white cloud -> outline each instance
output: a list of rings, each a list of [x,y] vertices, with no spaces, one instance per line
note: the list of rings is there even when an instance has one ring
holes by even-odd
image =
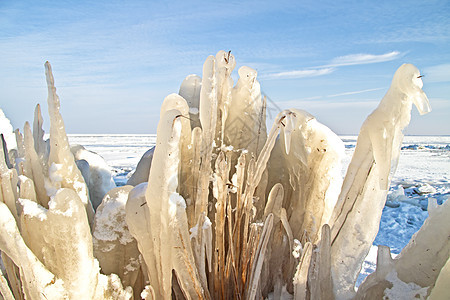
[[[384,89],[385,88],[376,88],[372,89],[368,89],[356,91],[346,92],[330,95],[326,96],[330,98],[335,97],[351,95],[359,94],[369,92],[376,91]]]
[[[329,74],[333,72],[337,69],[336,67],[355,65],[369,64],[390,61],[400,58],[403,54],[398,51],[392,51],[387,53],[379,55],[371,54],[353,54],[342,56],[337,57],[331,60],[330,64],[319,66],[313,68],[298,70],[286,71],[264,75],[260,78],[267,79],[291,79],[311,77],[315,77]]]
[[[395,51],[379,55],[369,54],[353,54],[342,56],[337,57],[333,59],[330,65],[326,65],[329,67],[345,66],[354,65],[369,64],[390,61],[394,60],[402,56],[401,52]]]
[[[298,70],[288,71],[270,74],[263,76],[262,77],[262,78],[267,79],[293,79],[297,78],[314,77],[326,75],[331,73],[335,71],[335,68],[322,68],[318,69],[310,69]]]

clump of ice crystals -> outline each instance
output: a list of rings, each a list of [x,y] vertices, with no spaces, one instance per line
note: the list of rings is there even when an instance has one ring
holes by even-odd
[[[423,90],[419,72],[412,64],[402,65],[395,74],[390,88],[378,107],[363,124],[352,161],[343,182],[340,176],[340,162],[344,147],[342,141],[329,129],[305,111],[293,109],[280,112],[268,134],[265,123],[266,100],[261,96],[256,70],[241,66],[236,86],[230,76],[237,62],[231,52],[219,51],[216,56],[208,57],[203,67],[203,76],[189,75],[181,85],[179,94],[170,94],[162,104],[155,148],[147,153],[127,186],[114,188],[107,168],[101,158],[81,147],[69,148],[50,65],[45,63],[49,93],[50,139],[45,143],[40,106],[36,107],[33,130],[27,122],[23,134],[16,130],[17,148],[8,153],[6,143],[0,149],[1,192],[0,205],[0,248],[6,271],[0,278],[0,291],[5,299],[129,299],[133,298],[166,299],[292,298],[297,299],[380,299],[401,293],[419,297],[430,296],[438,298],[445,294],[445,282],[448,278],[450,202],[439,207],[432,199],[429,205],[430,216],[400,255],[392,259],[387,247],[380,246],[376,271],[365,280],[356,293],[354,286],[362,263],[376,235],[390,180],[397,164],[404,129],[409,123],[412,104],[423,114],[431,110]]]

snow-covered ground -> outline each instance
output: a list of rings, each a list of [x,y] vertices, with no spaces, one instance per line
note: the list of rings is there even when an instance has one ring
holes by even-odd
[[[391,189],[386,206],[383,211],[379,231],[372,248],[364,263],[357,285],[369,274],[374,271],[377,251],[377,245],[385,245],[390,247],[393,255],[397,255],[408,242],[412,236],[421,226],[428,215],[427,208],[427,200],[431,197],[436,198],[439,205],[450,196],[450,136],[405,136],[397,170],[392,180]],[[156,141],[156,135],[69,135],[69,139],[72,144],[80,144],[104,157],[108,164],[112,167],[115,174],[114,179],[118,185],[123,185],[127,180],[128,173],[134,169],[140,158]],[[343,175],[348,165],[356,144],[356,136],[341,136],[346,148],[346,155],[343,161]]]

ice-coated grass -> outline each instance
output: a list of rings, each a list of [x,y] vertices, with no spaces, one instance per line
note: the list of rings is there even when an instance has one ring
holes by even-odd
[[[375,270],[378,245],[390,246],[393,256],[398,254],[409,241],[412,236],[422,225],[424,221],[428,216],[428,212],[424,209],[427,205],[427,198],[435,197],[439,205],[450,196],[450,177],[449,173],[450,167],[450,136],[405,136],[402,146],[398,168],[391,184],[390,193],[394,192],[400,184],[405,188],[405,199],[410,200],[401,202],[398,207],[394,208],[386,206],[383,210],[378,234],[366,259],[357,282],[357,287],[363,281],[366,276]],[[135,134],[109,135],[70,134],[69,139],[70,143],[85,145],[87,149],[100,154],[113,169],[115,174],[114,179],[117,185],[125,184],[130,172],[137,163],[142,155],[151,147],[155,145],[156,135],[139,135]],[[340,135],[346,149],[343,161],[343,174],[344,174],[355,148],[357,136]],[[436,189],[435,193],[419,195],[416,191],[427,183]],[[411,145],[420,145],[412,149]],[[391,200],[391,193],[387,198]]]

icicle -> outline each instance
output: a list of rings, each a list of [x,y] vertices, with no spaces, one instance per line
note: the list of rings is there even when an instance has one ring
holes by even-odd
[[[24,175],[30,177],[31,171],[29,162],[25,160],[25,154],[24,141],[22,133],[20,133],[19,129],[17,129],[13,132],[15,132],[16,141],[17,145],[17,157],[15,158],[15,162],[14,164],[17,171],[18,175]]]
[[[162,118],[162,115],[168,111],[174,109],[180,111],[180,116],[179,116],[182,128],[181,130],[180,145],[180,154],[179,177],[179,182],[178,191],[185,199],[192,199],[194,195],[190,194],[191,190],[190,188],[193,184],[190,174],[193,152],[192,154],[192,147],[190,147],[191,139],[191,127],[189,119],[189,107],[184,98],[176,94],[171,94],[165,98],[161,107],[160,118]]]
[[[223,152],[220,152],[215,162],[214,185],[214,196],[217,200],[215,205],[216,211],[214,220],[215,222],[215,241],[214,264],[214,269],[215,287],[218,291],[222,285],[221,291],[217,293],[220,297],[224,297],[224,289],[223,285],[225,284],[224,280],[225,270],[225,232],[226,216],[227,192],[228,188],[227,186],[229,169],[225,160],[225,156]]]
[[[231,53],[231,51],[227,52],[222,50],[217,53],[215,58],[216,60],[217,88],[218,110],[221,112],[218,116],[218,122],[216,130],[217,134],[216,137],[220,142],[220,146],[222,145],[224,140],[225,126],[226,120],[228,116],[229,107],[231,103],[232,99],[233,79],[232,81],[231,74],[236,65],[235,57]]]
[[[307,284],[308,274],[311,258],[313,245],[309,242],[305,244],[302,255],[295,274],[293,279],[294,287],[294,300],[302,300],[307,299]]]
[[[208,198],[209,192],[209,184],[212,172],[211,168],[212,154],[214,143],[215,132],[217,120],[217,88],[215,68],[215,59],[213,56],[209,56],[203,66],[203,70],[202,87],[200,95],[200,120],[202,129],[201,163],[198,184],[195,207],[195,219],[197,220],[202,213],[207,213]]]
[[[189,107],[189,116],[192,128],[201,126],[199,116],[199,107],[201,86],[202,80],[199,76],[193,74],[187,76],[182,83],[179,90],[179,95],[185,99]]]
[[[332,288],[331,269],[331,249],[330,232],[330,228],[328,224],[324,224],[322,228],[321,234],[320,247],[318,257],[319,262],[318,269],[318,274],[316,282],[316,285],[318,285],[318,294],[315,295],[311,294],[311,299],[331,300],[334,299],[334,296]]]
[[[249,286],[247,290],[248,295],[247,298],[251,300],[255,299],[258,286],[260,278],[261,271],[264,260],[266,249],[268,244],[272,229],[273,225],[273,214],[269,214],[266,219],[264,223],[263,229],[259,239],[259,243],[255,254],[255,258],[252,265],[252,269],[250,273]]]
[[[24,147],[23,135],[21,134],[19,129],[17,129],[14,131],[16,140],[18,155],[19,158],[23,158],[25,156]]]
[[[208,290],[208,286],[206,269],[205,262],[208,261],[208,271],[211,272],[213,271],[212,264],[212,246],[213,248],[212,239],[213,234],[210,221],[203,213],[198,220],[195,226],[190,229],[190,237],[193,253],[195,260],[196,266],[199,273],[199,278],[201,285],[206,292]]]
[[[39,204],[46,208],[48,208],[49,197],[48,196],[45,189],[45,184],[44,175],[41,163],[35,149],[35,145],[33,137],[30,126],[26,121],[24,129],[24,136],[25,156],[26,160],[30,166],[30,172],[29,177],[34,183],[34,188],[36,192],[38,201]]]
[[[287,114],[285,119],[282,124],[283,124],[283,129],[285,145],[285,150],[287,155],[289,155],[291,142],[291,134],[294,129],[295,123],[295,118],[293,114]]]
[[[171,298],[172,269],[175,269],[180,285],[186,293],[192,293],[191,287],[193,283],[194,292],[198,292],[198,275],[193,268],[190,274],[190,285],[184,284],[188,280],[186,273],[180,269],[180,264],[184,262],[189,270],[194,264],[193,254],[185,253],[190,250],[189,239],[189,231],[185,211],[180,212],[181,198],[184,210],[186,206],[183,198],[175,192],[178,186],[178,171],[180,159],[180,139],[182,128],[180,117],[181,113],[177,110],[169,110],[163,116],[158,124],[156,148],[154,154],[154,158],[150,172],[148,186],[145,197],[148,208],[150,223],[147,229],[150,233],[150,237],[154,241],[152,250],[154,254],[153,258],[157,274],[149,277],[156,279],[152,284],[158,297],[166,299]],[[153,263],[146,261],[147,265]],[[138,241],[143,238],[137,237]],[[150,249],[141,249],[147,251]]]
[[[20,202],[21,199],[28,199],[32,201],[37,203],[37,198],[35,190],[33,181],[27,177],[23,175],[20,175],[18,184],[19,188],[19,196],[18,201]],[[19,210],[18,213],[20,215],[23,213],[20,209],[20,205],[18,205]]]
[[[44,121],[41,113],[41,109],[39,104],[37,104],[35,110],[34,114],[33,131],[33,139],[35,144],[34,145],[36,152],[41,160],[41,163],[44,163],[47,158],[48,155],[47,150],[47,146],[44,140],[44,136],[45,132],[42,127]]]
[[[55,88],[54,80],[50,63],[46,62],[45,66],[48,91],[48,107],[50,119],[50,152],[48,161],[49,175],[50,181],[46,186],[48,195],[53,196],[59,188],[70,188],[76,191],[86,210],[90,225],[93,225],[94,211],[92,205],[89,199],[88,189],[80,172],[75,163],[74,157],[70,151],[70,147],[65,130],[64,122],[60,113],[60,101]]]
[[[179,144],[181,132],[181,125],[180,121],[177,117],[181,113],[177,110],[171,110],[164,114],[158,125],[156,146],[152,166],[149,177],[147,192],[145,197],[150,215],[150,225],[148,229],[152,238],[155,242],[153,246],[156,258],[156,266],[158,274],[158,283],[151,283],[155,288],[158,287],[154,292],[161,293],[160,296],[166,299],[170,298],[171,292],[172,270],[172,244],[168,221],[169,221],[169,198],[172,193],[175,193],[178,185]]]
[[[153,240],[150,229],[150,212],[146,200],[145,195],[148,185],[147,181],[138,185],[130,191],[125,209],[126,211],[125,217],[129,230],[133,237],[137,240],[139,252],[141,253],[145,262],[147,274],[149,281],[153,286],[151,290],[154,297],[149,299],[160,299],[161,297],[160,287],[158,284],[159,278],[158,276],[156,256],[154,244],[156,241]]]
[[[203,289],[198,272],[190,243],[189,232],[187,229],[186,204],[184,199],[178,194],[172,193],[169,201],[169,222],[170,234],[172,235],[173,251],[172,257],[173,263],[173,269],[176,274],[178,282],[184,294],[189,299],[209,299],[208,291]]]
[[[202,155],[202,131],[200,127],[196,127],[192,130],[191,137],[191,142],[189,146],[191,149],[192,156],[192,160],[189,165],[191,169],[187,172],[190,174],[190,177],[186,187],[189,189],[189,194],[192,198],[188,201],[187,206],[187,212],[189,224],[190,227],[193,227],[198,220],[199,219],[195,219],[196,215],[196,206],[199,201],[197,197],[198,193],[197,187],[199,186],[200,171]]]
[[[283,111],[278,114],[273,126],[261,151],[256,162],[255,167],[254,175],[248,176],[247,180],[248,186],[245,192],[245,203],[251,199],[256,188],[266,168],[271,152],[273,148],[281,126],[283,119],[291,112]]]
[[[264,213],[264,217],[267,217],[269,213],[273,213],[274,215],[274,222],[275,224],[279,221],[280,217],[280,213],[282,208],[282,204],[284,195],[284,189],[282,185],[283,184],[278,183],[277,184],[273,186],[268,196],[268,199],[265,208]]]
[[[203,66],[203,71],[202,86],[200,94],[199,112],[200,116],[200,121],[202,126],[203,136],[210,146],[214,138],[217,116],[217,86],[215,66],[216,64],[215,58],[213,56],[209,56],[206,60]]]

